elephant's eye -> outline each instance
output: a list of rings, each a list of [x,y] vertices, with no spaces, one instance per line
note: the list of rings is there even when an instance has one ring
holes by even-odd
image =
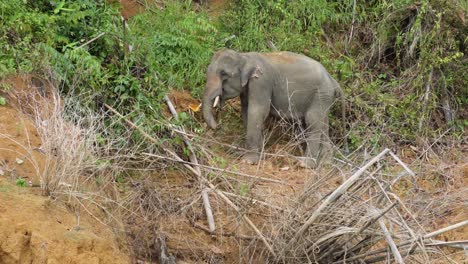
[[[220,73],[220,75],[224,77],[228,76],[227,72],[225,70],[221,70]]]

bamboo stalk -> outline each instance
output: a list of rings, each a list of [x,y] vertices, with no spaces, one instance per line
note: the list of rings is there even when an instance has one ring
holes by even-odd
[[[207,189],[206,188],[202,190],[202,197],[207,217],[208,224],[210,232],[214,232],[216,228],[210,202]]]
[[[81,45],[75,48],[76,49],[82,48],[83,47],[93,42],[101,37],[106,34],[106,32],[102,32],[95,37]]]
[[[403,161],[391,151],[388,153],[404,168],[410,175],[414,177],[415,175],[415,173],[410,169],[409,168]]]
[[[201,185],[203,185],[201,180],[202,174],[199,165],[197,157],[188,137],[184,134],[182,134],[182,138],[190,153],[189,158],[193,166],[194,172],[198,179]],[[213,214],[212,209],[207,190],[203,189],[201,193],[203,203],[205,210],[206,215],[209,228],[210,232],[214,232],[216,228]],[[172,102],[169,97],[165,95],[164,99],[170,111],[175,119],[178,120],[178,114]],[[184,127],[180,127],[180,130],[185,131]]]
[[[349,238],[343,242],[339,243],[334,247],[330,247],[327,252],[320,257],[319,261],[325,258],[335,251],[336,248],[338,248],[342,247],[359,235],[366,229],[377,221],[384,215],[397,205],[397,203],[392,203],[392,204],[383,210],[379,213],[376,210],[376,214],[366,223],[354,234]],[[337,255],[344,253],[347,250],[342,249]]]
[[[382,219],[379,219],[378,222],[383,232],[385,240],[386,240],[389,245],[392,252],[395,258],[396,262],[400,264],[404,264],[403,258],[402,257],[395,243],[392,238],[392,237],[387,228],[385,224]]]
[[[425,92],[423,100],[423,104],[422,113],[421,117],[419,121],[418,128],[419,132],[421,130],[424,122],[427,106],[427,102],[428,102],[431,85],[432,78],[433,74],[433,69],[431,69],[429,73],[428,79],[425,88]]]
[[[452,225],[446,227],[432,232],[428,234],[424,235],[424,238],[430,238],[441,234],[447,232],[452,231],[452,230],[460,228],[465,226],[468,225],[468,220],[463,221],[456,224]]]
[[[227,197],[220,191],[214,188],[216,187],[211,184],[212,183],[208,183],[213,190],[229,205],[240,214],[241,214],[244,220],[254,231],[258,235],[269,251],[276,258],[276,254],[273,249],[269,243],[260,231],[255,225],[246,215],[241,213],[240,209]]]
[[[466,220],[456,224],[440,229],[430,233],[423,236],[422,239],[428,239],[434,236],[440,235],[440,234],[454,230],[465,226],[468,225],[468,220]],[[379,249],[369,252],[351,257],[346,259],[348,261],[352,261],[362,259],[368,256],[379,254],[387,251],[386,247],[385,249]],[[401,243],[396,246],[399,247],[399,248],[410,245],[416,242],[413,238],[412,240]],[[338,262],[333,262],[337,264],[343,262],[341,261]]]
[[[439,241],[437,240],[432,243],[427,244],[424,246],[443,246],[457,248],[461,249],[468,250],[468,240],[452,241]]]

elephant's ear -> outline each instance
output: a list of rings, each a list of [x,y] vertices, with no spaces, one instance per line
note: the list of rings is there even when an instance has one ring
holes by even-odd
[[[248,83],[251,78],[258,78],[261,73],[261,70],[259,66],[247,60],[241,68],[241,73],[240,75],[242,87],[245,87]]]

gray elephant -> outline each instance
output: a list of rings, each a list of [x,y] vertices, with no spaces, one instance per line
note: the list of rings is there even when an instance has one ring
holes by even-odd
[[[216,53],[207,69],[207,82],[203,97],[203,115],[206,123],[214,130],[217,126],[212,110],[214,102],[220,98],[220,106],[228,99],[240,96],[241,104],[241,114],[246,130],[246,147],[249,151],[243,156],[243,161],[249,164],[256,164],[260,158],[260,150],[263,139],[263,124],[269,114],[288,119],[297,119],[303,121],[306,126],[307,138],[306,157],[301,159],[300,165],[306,167],[315,167],[322,156],[331,149],[328,137],[329,124],[328,113],[336,97],[341,97],[343,117],[344,119],[344,95],[339,85],[320,63],[306,56],[289,52],[259,53],[254,52],[242,53],[231,50],[223,50]]]

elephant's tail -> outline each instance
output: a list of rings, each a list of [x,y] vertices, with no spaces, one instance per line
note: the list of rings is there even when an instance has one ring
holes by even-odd
[[[346,100],[344,92],[338,83],[336,83],[336,87],[337,87],[335,91],[335,96],[340,99],[341,103],[341,108],[342,128],[344,141],[345,151],[347,153],[349,153],[348,143],[346,133]]]

